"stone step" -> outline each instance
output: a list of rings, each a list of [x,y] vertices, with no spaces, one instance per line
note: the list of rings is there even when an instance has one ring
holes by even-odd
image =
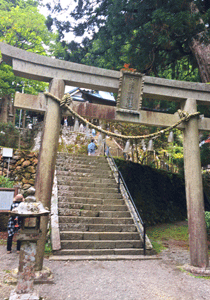
[[[59,223],[61,227],[62,223],[71,223],[90,224],[111,224],[133,224],[134,222],[132,218],[113,218],[91,217],[87,217],[75,216],[77,217],[71,216],[59,216]]]
[[[91,210],[93,211],[88,210],[78,209],[65,209],[59,208],[58,211],[59,216],[74,216],[89,217],[93,217],[112,218],[130,218],[130,212],[128,211],[97,211]]]
[[[57,159],[58,160],[67,160],[72,161],[70,160],[75,161],[75,160],[82,161],[95,161],[102,162],[106,161],[106,157],[104,156],[97,156],[81,155],[74,155],[66,153],[61,154],[59,153],[58,152]]]
[[[105,224],[94,224],[76,223],[60,223],[59,226],[61,234],[62,237],[62,231],[73,231],[92,232],[105,232],[103,233],[112,232],[119,232],[117,233],[126,232],[137,232],[136,226],[135,225],[119,224],[121,225]],[[98,238],[96,239],[100,239],[102,238]]]
[[[113,176],[111,170],[109,171],[97,170],[94,172],[88,172],[88,170],[82,170],[75,172],[70,171],[72,170],[65,170],[67,171],[57,169],[57,167],[56,166],[56,171],[57,175],[68,176],[75,178],[80,177],[98,178],[109,179],[111,178],[112,180]]]
[[[59,190],[58,192],[58,196],[75,197],[93,198],[100,199],[122,199],[122,195],[119,193],[99,193],[91,192],[75,191],[71,191]]]
[[[141,248],[142,246],[142,242],[139,240],[114,240],[116,241],[110,240],[61,240],[61,248],[64,249],[106,249],[125,248]]]
[[[72,174],[65,176],[61,175],[57,173],[57,177],[58,181],[65,181],[71,183],[79,183],[83,185],[84,184],[90,183],[91,184],[106,184],[104,185],[114,184],[112,183],[116,184],[116,182],[114,178],[113,177],[109,178],[99,177],[95,178],[90,176],[83,175],[79,176],[72,176]]]
[[[93,173],[97,172],[98,169],[103,170],[105,172],[106,172],[110,171],[110,167],[106,164],[105,165],[101,165],[97,166],[98,165],[93,166],[77,164],[73,165],[64,164],[60,165],[56,164],[56,169],[58,170],[62,170],[66,171],[67,170],[71,170],[73,172],[80,172]]]
[[[82,188],[82,192],[89,192],[91,191],[95,193],[105,193],[109,194],[111,193],[115,194],[119,194],[117,187],[116,185],[114,188],[108,188],[110,187],[105,188],[101,187],[94,187],[96,188],[87,187],[83,186]],[[70,185],[72,186],[66,185],[58,185],[58,191],[74,191],[76,192],[81,191],[81,187],[80,186]],[[108,194],[107,197],[109,197]]]
[[[90,241],[90,240],[102,241],[106,240],[113,241],[118,241],[118,240],[122,241],[126,240],[127,241],[134,241],[139,240],[139,236],[138,232],[92,232],[68,231],[61,231],[60,235],[61,237],[61,243],[64,239],[66,242],[66,240],[70,241],[71,240],[75,241],[77,240],[81,241],[86,240]]]
[[[87,161],[79,161],[81,160],[75,161],[65,161],[57,160],[56,162],[56,166],[59,167],[66,167],[66,166],[70,169],[74,169],[76,167],[92,169],[95,169],[99,167],[105,169],[110,169],[109,164],[108,166],[107,161],[102,162],[94,161],[89,162]]]
[[[72,203],[77,204],[89,204],[106,205],[125,205],[125,203],[123,199],[113,199],[109,200],[105,199],[87,198],[81,197],[68,197],[58,196],[59,206],[60,207],[68,207],[68,205]]]
[[[118,261],[127,260],[125,261],[131,260],[129,261],[144,260],[148,260],[161,259],[159,256],[155,255],[157,253],[152,253],[150,252],[152,251],[148,250],[145,256],[142,251],[144,250],[140,249],[140,254],[136,254],[131,252],[131,254],[125,252],[125,254],[115,254],[111,249],[112,253],[109,255],[94,255],[93,252],[88,254],[88,255],[83,254],[81,255],[68,254],[52,255],[49,257],[49,260],[56,261]],[[75,251],[75,252],[80,250],[72,250]],[[69,250],[65,250],[63,251],[67,251]]]
[[[78,155],[66,153],[58,153],[57,155],[57,159],[72,160],[76,160],[83,161],[81,160],[90,161],[97,161],[101,162],[106,161],[106,157],[104,156],[90,156],[82,154],[81,155],[77,154]]]
[[[97,169],[92,170],[88,168],[80,168],[79,166],[74,168],[69,168],[68,164],[67,166],[65,166],[61,167],[56,165],[56,171],[59,172],[66,172],[70,173],[75,176],[76,175],[86,174],[86,176],[91,176],[93,177],[98,175],[99,174],[103,175],[104,177],[106,174],[106,177],[112,174],[112,173],[109,167],[109,169],[101,169],[95,168]]]
[[[119,248],[116,248],[112,249],[68,249],[62,249],[58,251],[56,251],[56,255],[66,256],[67,255],[71,256],[75,255],[82,256],[89,256],[89,260],[90,258],[90,256],[93,256],[98,255],[96,256],[110,255],[114,260],[113,256],[121,255],[125,255],[125,260],[128,255],[135,255],[135,256],[139,255],[143,255],[143,248],[123,248],[117,249]],[[105,261],[106,260],[109,260],[110,258],[106,257]],[[119,258],[122,259],[122,258],[123,257]]]
[[[66,153],[62,153],[57,156],[56,168],[58,184],[58,204],[59,224],[61,243],[61,250],[56,251],[56,255],[71,257],[92,257],[94,256],[103,257],[107,256],[112,257],[139,256],[143,254],[142,243],[141,239],[127,206],[124,201],[122,196],[118,191],[117,185],[112,172],[105,157],[90,156],[84,155],[70,155]]]
[[[65,206],[63,202],[63,205],[60,205],[59,203],[58,207],[62,209],[64,208],[67,209],[81,209],[93,211],[127,211],[128,209],[126,205],[105,205],[91,204],[73,203],[66,203],[66,205]]]
[[[59,177],[57,180],[57,184],[60,185],[65,185],[83,188],[83,187],[88,188],[94,188],[95,191],[95,188],[115,188],[115,189],[117,188],[117,184],[116,181],[113,180],[113,182],[107,183],[97,183],[93,182],[81,181],[72,180],[67,177],[66,178],[61,180]]]

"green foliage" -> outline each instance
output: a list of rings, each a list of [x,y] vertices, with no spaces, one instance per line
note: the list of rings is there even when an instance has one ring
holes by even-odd
[[[38,54],[45,55],[44,44],[49,44],[50,40],[50,35],[47,28],[45,24],[45,17],[39,13],[34,1],[17,1],[15,4],[11,5],[8,2],[8,5],[4,5],[6,1],[1,0],[0,7],[0,17],[1,21],[0,26],[0,41],[4,42],[13,46],[34,52]]]
[[[68,145],[66,146],[68,154],[69,153],[73,153],[74,149],[73,145],[69,144],[71,145]]]
[[[19,135],[19,131],[16,129],[12,123],[4,124],[6,123],[0,123],[0,146],[12,148],[16,148],[18,147]]]
[[[81,154],[87,154],[87,145],[81,145],[76,152],[76,153]]]
[[[207,229],[208,234],[210,234],[210,211],[206,211],[205,214],[205,218]]]
[[[144,166],[127,161],[116,159],[116,163],[121,171],[130,192],[142,218],[148,225],[152,225],[160,223],[170,222],[180,220],[184,220],[186,217],[186,204],[184,180],[181,176],[172,173],[154,169],[148,166]]]
[[[52,248],[51,243],[46,243],[45,246],[45,254],[49,255],[52,254]]]
[[[42,55],[46,55],[46,51],[47,45],[50,50],[53,46],[54,35],[48,31],[45,21],[45,17],[39,13],[37,6],[38,6],[38,1],[30,0],[24,0],[10,1],[0,0],[0,41],[22,49]],[[35,81],[14,76],[11,66],[2,63],[0,66],[0,98],[5,95],[12,95],[12,99],[16,91],[22,92],[24,88],[24,93],[37,94],[44,91],[48,85],[48,84]]]
[[[11,181],[9,178],[2,176],[0,176],[0,187],[7,188],[12,188],[14,186],[15,182]]]
[[[123,67],[124,63],[129,63],[137,70],[148,75],[190,81],[199,81],[197,62],[192,51],[191,44],[193,38],[209,44],[210,5],[203,4],[208,1],[198,0],[194,2],[191,0],[173,0],[163,1],[149,0],[145,1],[105,0],[95,2],[90,0],[76,0],[77,5],[71,15],[76,21],[74,28],[75,35],[85,37],[80,45],[75,43],[63,43],[66,50],[65,58],[91,65],[113,69],[119,69]],[[50,18],[50,27],[54,25],[58,27],[60,39],[63,39],[63,34],[72,28],[72,24],[67,21],[60,21]],[[56,11],[62,12],[61,6],[50,7],[54,13]],[[193,4],[197,5],[196,9],[191,9],[190,5]]]

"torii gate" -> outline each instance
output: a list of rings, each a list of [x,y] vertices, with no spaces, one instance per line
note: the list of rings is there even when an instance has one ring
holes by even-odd
[[[3,60],[13,66],[14,75],[47,82],[50,82],[50,86],[49,91],[59,98],[63,98],[65,84],[80,87],[112,92],[118,92],[119,84],[120,72],[109,70],[63,61],[42,56],[13,47],[0,42],[0,49],[2,54]],[[206,130],[210,130],[210,118],[193,118],[178,127],[184,131],[184,159],[188,222],[191,265],[198,267],[207,267],[209,263],[208,255],[207,238],[205,219],[199,143],[199,131]],[[44,206],[50,207],[51,196],[61,118],[61,110],[59,104],[51,99],[42,95],[37,96],[21,94],[16,94],[15,101],[15,107],[26,109],[45,112],[45,121],[35,186],[37,200],[42,202]],[[197,103],[206,105],[210,105],[210,86],[206,84],[169,80],[145,76],[144,80],[143,95],[148,98],[158,98],[171,101],[171,100],[179,102],[182,109],[189,113],[193,113],[197,111]],[[141,110],[139,114],[120,113],[113,107],[87,103],[73,104],[73,109],[81,115],[85,117],[136,123],[140,124],[167,127],[172,125],[180,119],[176,112],[174,115],[168,114]],[[47,227],[47,218],[42,222],[43,239],[38,246],[37,265],[37,269],[42,269],[45,236]]]

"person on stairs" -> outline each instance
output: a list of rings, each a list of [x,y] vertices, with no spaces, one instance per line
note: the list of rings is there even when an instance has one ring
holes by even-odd
[[[90,144],[88,146],[88,155],[90,155],[94,156],[95,154],[96,146],[94,142],[94,139],[92,139]]]
[[[7,228],[8,230],[7,248],[7,252],[8,254],[12,252],[12,240],[15,233],[18,232],[19,229],[21,224],[21,219],[15,216],[11,216],[9,219]],[[24,201],[24,198],[22,194],[17,194],[14,199],[10,209],[11,211],[15,208],[23,201]],[[20,249],[20,242],[21,241],[17,240],[17,253],[19,253]]]

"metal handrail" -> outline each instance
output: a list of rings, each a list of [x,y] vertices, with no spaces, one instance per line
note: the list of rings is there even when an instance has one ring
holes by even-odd
[[[118,190],[119,194],[121,192],[120,188],[120,184],[122,183],[127,194],[132,204],[134,209],[137,216],[138,220],[135,218],[135,215],[134,217],[140,233],[141,233],[142,239],[143,239],[143,243],[144,255],[146,255],[146,225],[143,221],[141,217],[133,199],[129,191],[124,179],[115,162],[113,158],[110,153],[109,147],[104,142],[104,156],[106,156],[111,159],[113,165],[116,170],[118,178],[117,183],[118,181]],[[143,228],[143,232],[142,230],[138,223],[138,221],[139,220],[141,223]],[[121,183],[120,182],[121,180]]]

